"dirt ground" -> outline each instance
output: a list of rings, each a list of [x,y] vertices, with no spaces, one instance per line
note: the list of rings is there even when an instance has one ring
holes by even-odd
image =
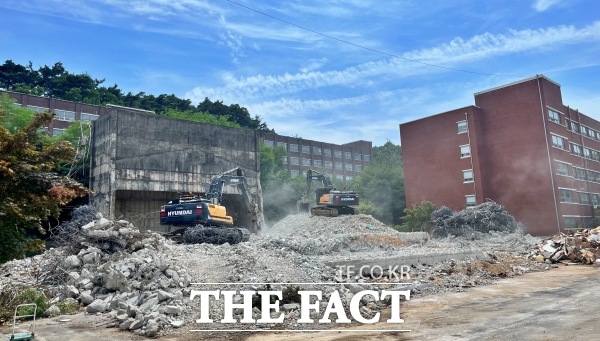
[[[460,293],[449,293],[413,299],[402,303],[401,316],[406,322],[401,325],[391,325],[384,323],[354,326],[347,328],[335,327],[344,331],[300,332],[259,332],[251,333],[213,332],[196,332],[185,335],[176,333],[159,338],[163,340],[311,340],[429,340],[555,340],[560,339],[591,340],[596,338],[600,330],[597,305],[594,298],[594,291],[600,284],[600,266],[562,266],[557,269],[526,274],[518,277],[502,279],[492,285],[476,287]],[[81,314],[41,320],[37,324],[36,340],[73,340],[77,341],[144,340],[127,332],[121,332],[114,328],[106,328],[110,321],[106,318]],[[377,329],[406,329],[410,332],[382,332]],[[5,325],[0,332],[9,333],[11,328]],[[389,314],[388,310],[382,314],[381,321]]]

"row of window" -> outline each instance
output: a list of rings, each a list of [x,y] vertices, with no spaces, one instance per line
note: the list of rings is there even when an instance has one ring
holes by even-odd
[[[576,227],[591,228],[597,225],[596,224],[594,217],[588,216],[563,216],[564,228],[574,228]],[[577,218],[580,218],[581,221],[579,225],[577,223]]]
[[[573,143],[569,141],[569,149],[570,153],[576,156],[584,157],[584,158],[595,161],[600,162],[600,151],[596,150]],[[561,149],[566,150],[564,138],[556,135],[552,135],[552,145],[557,148]]]
[[[573,173],[569,172],[569,164],[559,161],[555,161],[556,169],[556,174],[564,176],[571,176],[577,179],[591,182],[600,183],[600,172],[589,170],[573,166]]]
[[[344,176],[345,175],[336,174],[332,176],[336,177],[335,178],[348,181],[352,180],[353,177],[348,175]],[[304,172],[297,170],[290,170],[290,174],[292,177],[296,177],[304,175]]]
[[[54,109],[54,113],[57,120],[71,122],[76,119],[76,114],[75,112],[58,109]],[[94,121],[98,119],[100,115],[85,113],[82,112],[80,115],[80,121]],[[31,105],[28,105],[27,108],[39,112],[44,112],[49,110],[49,108],[40,107]]]
[[[335,169],[342,170],[361,172],[362,170],[362,165],[344,164],[340,162],[325,161],[319,160],[313,160],[311,165],[311,159],[302,158],[294,157],[289,157],[289,164],[294,165],[311,166],[328,169],[333,169],[335,165]],[[288,157],[284,157],[284,164],[288,164]]]
[[[344,157],[345,158],[351,160],[353,159],[359,161],[370,161],[370,155],[363,155],[359,153],[345,152],[338,150],[333,150],[333,156],[340,158]],[[302,151],[302,153],[311,154],[311,146],[301,146],[297,144],[289,144],[289,152],[300,152],[300,148]],[[319,147],[312,147],[312,154],[317,155],[332,156],[332,149],[323,149]],[[288,150],[288,144],[285,142],[276,142],[268,140],[264,140],[265,145],[270,147],[277,146],[281,146]]]
[[[569,130],[573,132],[595,140],[600,141],[600,132],[586,126],[580,124],[571,120],[565,118],[564,126]],[[548,109],[549,120],[558,124],[563,125],[561,121],[561,114],[553,109]]]
[[[560,197],[560,203],[578,203],[584,205],[595,205],[593,206],[599,205],[600,201],[600,194],[596,193],[580,192],[570,189],[559,189]],[[575,194],[577,194],[577,198],[575,198]]]

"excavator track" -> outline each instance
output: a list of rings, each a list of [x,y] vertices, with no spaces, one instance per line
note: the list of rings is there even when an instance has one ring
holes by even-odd
[[[250,231],[243,227],[219,227],[198,225],[196,226],[187,228],[182,235],[183,242],[190,244],[196,244],[205,243],[217,245],[228,243],[231,245],[250,240]]]
[[[314,216],[322,216],[335,217],[339,215],[338,209],[327,207],[318,206],[316,207],[311,208],[311,214]]]

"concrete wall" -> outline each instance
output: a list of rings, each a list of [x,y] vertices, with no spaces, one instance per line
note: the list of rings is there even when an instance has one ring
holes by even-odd
[[[178,192],[188,192],[203,193],[207,190],[212,176],[239,166],[244,170],[249,187],[249,191],[262,213],[262,196],[259,180],[258,134],[252,130],[230,128],[165,118],[153,115],[114,110],[109,114],[101,117],[94,123],[92,140],[93,154],[91,187],[94,193],[91,197],[91,203],[103,212],[112,216],[138,222],[140,228],[160,229],[159,223],[159,210],[167,201],[176,197]],[[236,188],[226,187],[225,205],[231,215],[235,211],[236,225],[251,227],[248,215],[240,212],[241,196]]]

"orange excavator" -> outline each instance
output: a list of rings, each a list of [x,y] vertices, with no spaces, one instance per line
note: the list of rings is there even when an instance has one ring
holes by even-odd
[[[330,178],[324,174],[314,170],[307,170],[307,189],[303,198],[298,203],[298,212],[305,212],[310,211],[311,215],[320,216],[325,216],[334,217],[340,215],[351,215],[358,214],[359,195],[355,192],[351,191],[339,191],[334,187]],[[309,197],[312,187],[314,181],[320,184],[314,189],[316,204],[311,208]]]

